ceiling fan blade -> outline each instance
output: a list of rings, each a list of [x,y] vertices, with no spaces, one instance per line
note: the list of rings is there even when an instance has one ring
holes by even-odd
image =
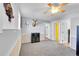
[[[63,4],[59,4],[59,6],[64,6],[66,4],[61,3]]]
[[[47,4],[49,5],[47,6],[52,7],[52,4],[50,3]]]
[[[65,12],[65,10],[61,9],[62,10],[58,10],[61,12]]]
[[[59,6],[64,6],[68,4],[69,3],[61,3],[63,4],[59,4]]]

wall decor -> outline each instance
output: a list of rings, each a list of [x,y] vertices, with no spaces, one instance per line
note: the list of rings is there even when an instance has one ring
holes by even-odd
[[[37,24],[37,20],[35,19],[31,19],[33,20],[32,25],[34,28]]]
[[[11,22],[11,19],[14,18],[13,14],[13,10],[11,4],[12,3],[3,3],[6,13],[6,14],[8,17],[8,21]]]

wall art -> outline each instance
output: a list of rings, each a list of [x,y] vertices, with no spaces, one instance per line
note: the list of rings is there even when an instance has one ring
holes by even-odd
[[[11,22],[11,19],[14,18],[13,14],[13,10],[11,4],[12,3],[3,3],[6,13],[6,14],[8,17],[8,21]]]

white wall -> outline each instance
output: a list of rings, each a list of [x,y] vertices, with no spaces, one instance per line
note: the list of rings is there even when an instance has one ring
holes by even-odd
[[[53,21],[51,23],[51,38],[52,40],[56,40],[55,37],[55,23],[58,22],[59,24],[59,42],[62,43],[63,43],[67,42],[68,38],[68,32],[67,31],[70,27],[70,19],[66,18],[64,19]],[[63,41],[64,42],[62,42],[62,41]]]
[[[77,25],[79,25],[79,18],[78,14],[72,14],[71,16],[67,16],[67,17],[60,20],[59,22],[61,26],[59,27],[61,27],[60,34],[60,43],[63,39],[68,40],[67,37],[68,39],[68,35],[67,30],[70,29],[70,47],[75,50],[76,50],[76,46],[77,34]],[[64,23],[64,29],[62,26]],[[55,35],[54,33],[53,37]],[[66,24],[66,28],[65,26]],[[53,26],[53,28],[54,28],[54,27]],[[63,32],[64,32],[64,33],[63,34]],[[64,36],[63,37],[63,35],[64,35]]]
[[[3,27],[2,25],[3,29],[20,29],[19,26],[20,28],[19,24],[20,26],[20,16],[18,15],[19,13],[18,6],[17,8],[16,4],[12,4],[13,11],[14,19],[12,19],[11,24],[8,20],[8,18],[5,11],[4,7],[2,3],[0,3],[0,13],[2,17],[1,18],[3,23]]]
[[[51,40],[55,40],[55,26],[54,26],[56,21],[52,21],[50,27],[51,25],[51,31],[50,29],[51,33],[50,31]]]
[[[76,46],[77,34],[77,25],[79,25],[79,16],[77,14],[76,16],[71,18],[71,37],[70,35],[71,39],[71,45],[70,43],[71,48],[76,50]]]
[[[3,17],[2,13],[3,15],[2,8],[3,8],[1,2],[0,5],[0,33],[2,33],[3,24],[2,20],[3,20],[2,16]]]
[[[72,15],[67,15],[66,18],[63,19],[65,19],[69,18],[69,20],[71,20],[66,23],[68,24],[67,27],[69,28],[70,26],[70,47],[75,50],[76,50],[76,46],[77,34],[77,25],[79,25],[79,14],[77,13],[72,13]],[[70,22],[70,25],[69,23]]]
[[[60,42],[63,43],[68,43],[68,29],[70,29],[70,19],[66,18],[67,19],[62,19],[60,22]]]
[[[28,36],[26,40],[28,41],[26,42],[31,42],[31,33],[40,33],[40,40],[44,40],[45,36],[45,25],[43,24],[37,24],[37,26],[35,27],[32,26],[32,21],[29,19],[26,18],[22,19],[22,34],[25,33],[26,33],[27,37]]]

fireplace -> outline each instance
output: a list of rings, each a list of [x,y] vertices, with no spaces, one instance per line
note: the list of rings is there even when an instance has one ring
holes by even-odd
[[[40,41],[40,33],[32,33],[31,36],[31,43],[41,42]]]

